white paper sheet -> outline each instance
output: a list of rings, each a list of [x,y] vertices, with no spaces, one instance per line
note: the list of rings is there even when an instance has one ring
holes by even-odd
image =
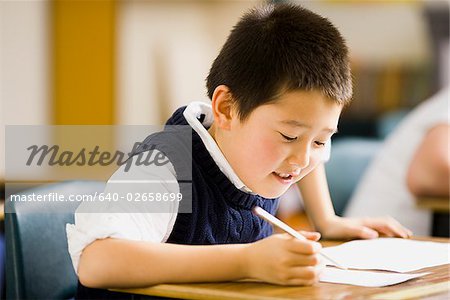
[[[396,284],[407,281],[411,279],[423,276],[430,273],[409,274],[405,274],[382,272],[365,271],[353,270],[344,270],[338,269],[331,267],[326,267],[323,272],[320,276],[320,281],[323,282],[333,283],[346,284],[369,287],[379,287],[391,285]]]
[[[343,266],[354,269],[377,270],[382,270],[398,272],[408,272],[418,270],[424,268],[450,263],[450,243],[441,243],[394,238],[380,238],[371,240],[357,240],[345,243],[338,246],[322,248],[322,252]],[[332,264],[327,261],[328,266]]]

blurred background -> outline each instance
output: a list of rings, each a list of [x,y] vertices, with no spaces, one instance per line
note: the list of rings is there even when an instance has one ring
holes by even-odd
[[[234,24],[247,9],[257,4],[270,1],[135,1],[131,0],[115,1],[0,1],[0,68],[1,126],[18,124],[39,125],[153,125],[162,124],[176,108],[192,101],[209,101],[206,95],[205,79],[212,63]],[[347,41],[350,51],[354,82],[354,99],[352,105],[344,111],[336,139],[347,136],[379,137],[378,120],[390,115],[401,115],[437,91],[448,82],[449,1],[406,0],[402,1],[318,1],[294,1],[330,19],[339,29]],[[5,183],[5,131],[0,129],[0,182]]]

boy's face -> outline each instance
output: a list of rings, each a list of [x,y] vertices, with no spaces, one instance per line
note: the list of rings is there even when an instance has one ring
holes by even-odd
[[[235,112],[230,119],[230,125],[219,145],[225,156],[241,180],[255,193],[267,198],[274,198],[281,195],[294,183],[301,179],[321,163],[325,154],[325,143],[329,143],[332,135],[336,130],[342,106],[324,96],[320,92],[300,90],[286,93],[279,98],[275,102],[257,107],[244,122],[240,121]]]

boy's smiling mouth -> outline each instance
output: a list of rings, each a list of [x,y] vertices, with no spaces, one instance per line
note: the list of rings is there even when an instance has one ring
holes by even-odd
[[[284,184],[291,184],[293,183],[295,178],[299,175],[301,170],[299,170],[297,171],[288,173],[276,172],[275,171],[273,172],[272,173],[278,181],[279,181]]]

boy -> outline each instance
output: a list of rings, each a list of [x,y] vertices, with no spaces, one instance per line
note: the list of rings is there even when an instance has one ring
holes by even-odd
[[[336,217],[324,191],[322,160],[326,153],[326,146],[336,129],[342,108],[350,101],[352,90],[347,48],[340,34],[329,21],[303,8],[292,5],[268,5],[248,12],[234,28],[213,64],[207,79],[208,94],[212,101],[211,107],[197,102],[176,111],[166,124],[171,125],[190,125],[192,129],[192,189],[184,189],[180,179],[184,174],[182,156],[189,153],[181,135],[179,139],[163,139],[170,135],[167,131],[148,138],[143,143],[164,153],[171,162],[155,171],[137,170],[149,178],[157,178],[162,171],[179,181],[179,191],[192,194],[192,214],[178,213],[164,214],[76,214],[76,225],[67,227],[70,253],[80,281],[78,298],[107,294],[91,288],[136,287],[160,283],[239,280],[247,278],[285,285],[310,285],[317,282],[321,267],[317,254],[321,247],[317,241],[320,233],[302,232],[310,241],[299,241],[285,234],[271,235],[272,229],[269,224],[252,214],[251,209],[257,204],[274,215],[278,199],[292,184],[305,177],[312,191],[306,191],[306,201],[316,226],[329,237],[355,237],[369,227],[389,235],[407,236],[407,231],[394,221],[378,220],[345,220]],[[112,178],[119,177],[120,169]]]

